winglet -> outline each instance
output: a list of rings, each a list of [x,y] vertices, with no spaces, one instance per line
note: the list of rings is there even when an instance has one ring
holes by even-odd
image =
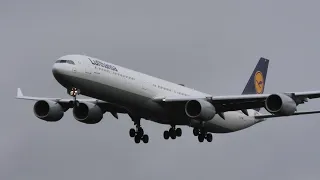
[[[18,88],[17,91],[17,98],[19,98],[23,97],[23,94],[20,88]]]
[[[39,100],[45,100],[58,101],[62,99],[60,98],[51,98],[41,97],[37,97],[27,96],[23,95],[22,90],[19,88],[17,88],[17,93],[16,97],[17,99],[32,100],[38,101]]]

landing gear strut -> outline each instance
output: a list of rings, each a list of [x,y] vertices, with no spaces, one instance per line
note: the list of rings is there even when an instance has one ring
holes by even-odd
[[[206,132],[204,128],[194,128],[193,131],[194,136],[198,136],[198,141],[200,142],[204,142],[205,138],[208,142],[212,142],[212,140],[213,138],[211,133]]]
[[[140,118],[132,118],[132,119],[134,122],[136,126],[136,129],[132,128],[129,131],[129,133],[130,137],[134,138],[135,143],[140,143],[141,139],[144,143],[148,143],[149,141],[149,136],[146,134],[144,134],[144,131],[142,127],[141,126],[140,122]]]
[[[78,89],[74,87],[72,87],[70,91],[67,93],[74,98],[73,103],[73,107],[75,107],[79,106],[79,101],[77,101],[76,96],[80,94],[80,89]]]
[[[165,140],[166,138],[166,140],[170,138],[172,139],[176,139],[176,137],[181,137],[182,133],[182,132],[181,128],[176,128],[174,124],[169,130],[164,131],[163,136]]]

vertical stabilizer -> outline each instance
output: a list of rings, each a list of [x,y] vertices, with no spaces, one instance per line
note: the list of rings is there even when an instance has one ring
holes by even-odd
[[[264,58],[260,58],[260,59],[250,77],[242,93],[243,94],[263,94],[265,86],[267,74],[269,62],[269,60]],[[258,111],[261,109],[254,109]]]

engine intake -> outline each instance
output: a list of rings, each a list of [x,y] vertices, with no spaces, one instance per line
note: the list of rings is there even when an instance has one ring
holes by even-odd
[[[297,109],[297,105],[295,101],[290,97],[284,94],[272,94],[266,99],[265,104],[266,110],[271,113],[274,114],[288,116],[294,114],[294,113]]]
[[[103,114],[101,109],[98,105],[91,103],[85,102],[81,102],[78,107],[74,107],[73,110],[73,114],[75,119],[83,123],[88,124],[95,124],[101,121],[103,117]]]
[[[35,115],[40,119],[48,121],[53,122],[59,121],[63,116],[64,115],[64,111],[60,104],[56,102],[47,100],[40,100],[35,103],[33,110]]]
[[[185,106],[185,111],[188,117],[202,121],[208,121],[212,119],[215,116],[216,112],[215,108],[210,102],[203,100],[191,100],[187,102]]]

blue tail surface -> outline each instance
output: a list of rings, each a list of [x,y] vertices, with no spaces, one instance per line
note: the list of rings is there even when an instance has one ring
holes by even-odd
[[[264,92],[267,74],[269,62],[269,60],[264,58],[260,58],[260,59],[250,77],[242,93],[243,94],[263,94]],[[258,111],[261,109],[259,108],[260,109],[254,109]]]

